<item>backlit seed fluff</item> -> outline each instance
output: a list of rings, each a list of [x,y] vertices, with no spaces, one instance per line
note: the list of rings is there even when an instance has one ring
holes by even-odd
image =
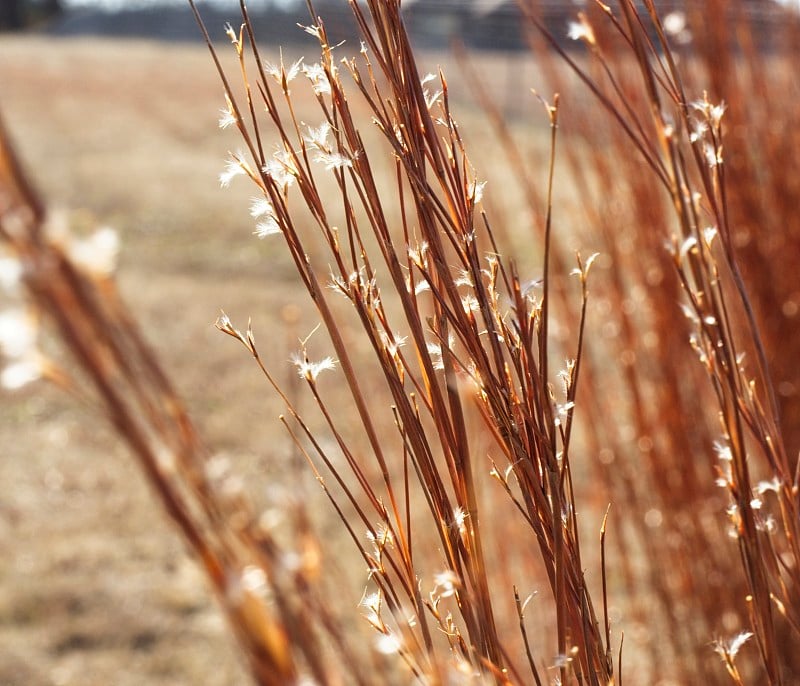
[[[310,382],[314,382],[322,371],[328,370],[332,370],[336,368],[336,362],[332,357],[328,356],[317,362],[312,362],[304,357],[297,355],[291,360],[297,368],[300,377]]]

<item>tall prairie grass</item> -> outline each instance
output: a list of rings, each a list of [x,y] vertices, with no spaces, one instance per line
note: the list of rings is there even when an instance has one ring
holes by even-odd
[[[220,182],[253,184],[253,238],[283,243],[320,326],[300,336],[294,382],[282,383],[276,332],[256,331],[221,314],[215,326],[240,344],[286,408],[281,420],[294,449],[298,495],[280,523],[253,506],[227,466],[211,458],[167,378],[122,304],[107,271],[80,260],[70,240],[55,241],[42,230],[44,211],[2,135],[0,234],[21,264],[20,278],[92,381],[106,414],[133,449],[161,502],[205,570],[258,684],[491,683],[794,683],[800,675],[798,432],[797,316],[800,231],[796,217],[797,83],[791,68],[798,21],[789,15],[767,44],[739,3],[692,4],[661,18],[651,2],[592,5],[568,27],[576,50],[548,33],[534,2],[521,4],[542,80],[530,98],[547,133],[546,155],[530,157],[479,81],[473,55],[461,55],[462,73],[491,121],[498,143],[471,151],[444,73],[422,73],[397,1],[350,3],[362,46],[332,45],[311,2],[308,32],[319,41],[319,59],[285,63],[278,51],[260,46],[243,2],[241,27],[227,28],[239,70],[229,71],[201,22],[226,98],[219,125],[238,130],[242,149],[231,154]],[[313,474],[334,520],[322,526],[303,500],[300,470]],[[27,370],[78,388],[49,361],[26,357]],[[297,100],[304,91],[316,101],[316,118],[298,114]],[[502,179],[483,178],[489,158],[506,160]],[[526,208],[503,200],[523,196]]]

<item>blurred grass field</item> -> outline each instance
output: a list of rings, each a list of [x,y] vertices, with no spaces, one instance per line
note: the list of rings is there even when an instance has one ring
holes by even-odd
[[[263,447],[277,429],[266,400],[255,392],[261,383],[234,347],[224,343],[212,324],[222,306],[267,328],[293,298],[282,257],[251,236],[245,189],[220,190],[217,179],[228,145],[217,129],[217,112],[222,99],[205,50],[189,46],[171,47],[161,43],[2,37],[0,41],[0,78],[3,114],[31,176],[51,209],[59,210],[78,231],[106,223],[120,232],[123,244],[119,274],[121,291],[217,450],[233,453],[244,463],[263,466]],[[41,387],[2,397],[0,481],[5,485],[0,507],[0,684],[235,684],[246,680],[233,641],[209,596],[205,582],[151,496],[135,463],[105,425],[55,389]]]

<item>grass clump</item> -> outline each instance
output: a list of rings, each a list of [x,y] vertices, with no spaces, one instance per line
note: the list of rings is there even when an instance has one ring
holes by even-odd
[[[219,126],[237,128],[243,149],[230,155],[221,184],[246,176],[256,190],[250,209],[255,237],[284,244],[319,323],[293,356],[297,377],[283,384],[252,328],[239,328],[223,313],[215,326],[244,347],[287,408],[282,420],[298,463],[306,462],[338,520],[320,537],[317,514],[298,500],[289,507],[283,528],[255,509],[227,465],[210,458],[178,398],[117,297],[106,268],[96,269],[42,233],[43,212],[5,147],[3,159],[9,196],[1,233],[23,264],[22,279],[88,373],[112,421],[134,449],[168,513],[202,563],[258,684],[451,682],[599,684],[692,682],[789,684],[800,673],[792,647],[800,627],[798,463],[788,339],[771,297],[792,314],[793,288],[769,268],[775,241],[756,232],[762,216],[788,216],[796,175],[751,163],[757,152],[747,138],[728,143],[727,118],[744,118],[753,105],[741,95],[756,87],[747,70],[764,57],[754,40],[700,56],[671,46],[677,17],[663,22],[653,5],[621,1],[617,7],[593,6],[568,31],[585,49],[568,52],[539,19],[535,5],[521,5],[534,50],[556,96],[538,99],[548,133],[549,156],[531,166],[514,141],[514,132],[465,69],[492,122],[510,174],[528,204],[539,267],[527,275],[509,254],[520,241],[516,215],[484,210],[504,192],[483,179],[452,107],[446,75],[421,73],[397,2],[349,3],[362,39],[360,50],[332,45],[311,3],[308,32],[319,42],[319,60],[288,63],[262,52],[243,2],[241,29],[227,28],[241,78],[235,80],[205,33],[226,97]],[[698,46],[749,30],[745,18],[701,24],[686,12]],[[555,199],[561,172],[568,172],[579,202],[568,225]],[[360,603],[363,627],[354,627],[352,604],[333,596],[335,588],[365,587]],[[298,114],[297,98],[304,88],[317,105],[314,121]],[[796,226],[789,218],[780,243],[789,255],[798,249]],[[568,249],[574,240],[600,251],[585,257]],[[36,368],[74,389],[53,366]],[[754,177],[769,179],[770,192],[757,193]],[[314,402],[304,411],[297,380]],[[336,565],[348,545],[356,562]],[[734,52],[734,64],[711,59]]]

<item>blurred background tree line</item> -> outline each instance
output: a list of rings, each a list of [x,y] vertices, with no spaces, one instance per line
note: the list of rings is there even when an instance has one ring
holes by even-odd
[[[59,14],[64,10],[60,0],[0,0],[0,30],[18,30]]]

